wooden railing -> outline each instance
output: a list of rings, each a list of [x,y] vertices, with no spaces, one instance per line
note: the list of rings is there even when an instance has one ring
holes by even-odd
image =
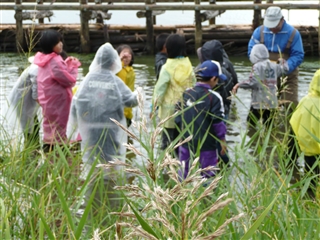
[[[261,10],[269,7],[273,5],[273,0],[268,0],[263,5],[261,0],[253,0],[253,4],[214,4],[217,2],[229,2],[233,0],[185,0],[181,1],[175,0],[69,0],[65,1],[61,0],[14,0],[14,4],[12,1],[0,0],[1,6],[1,10],[15,10],[16,28],[16,40],[17,46],[21,46],[22,42],[24,41],[22,11],[27,10],[69,10],[80,11],[81,31],[80,29],[81,39],[81,48],[83,52],[90,52],[89,22],[92,11],[101,11],[106,12],[109,10],[132,10],[145,11],[147,40],[146,44],[146,48],[149,53],[153,53],[154,44],[153,29],[155,18],[152,13],[153,11],[170,10],[182,10],[195,12],[195,48],[201,47],[202,41],[202,20],[200,12],[204,10],[210,11],[219,10],[248,10],[252,9],[254,12],[253,24],[257,26],[261,23]],[[320,4],[283,3],[277,3],[275,4],[283,9],[299,9],[320,10]],[[320,18],[319,16],[318,45],[319,56],[320,54]],[[43,23],[43,19],[39,19],[39,23]],[[137,3],[129,5],[125,3]],[[246,0],[236,0],[244,2]],[[174,4],[164,4],[166,3],[176,3]],[[162,4],[157,5],[158,2]],[[200,4],[202,3],[209,3],[207,4]]]

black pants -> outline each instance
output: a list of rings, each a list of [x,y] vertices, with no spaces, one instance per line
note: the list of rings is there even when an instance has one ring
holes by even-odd
[[[319,182],[320,178],[319,174],[320,174],[319,162],[317,162],[317,160],[318,158],[320,162],[320,155],[317,155],[313,156],[306,156],[304,157],[305,163],[305,168],[306,172],[310,172],[311,176],[310,174],[311,177],[317,175],[317,177],[312,179],[311,182],[311,187],[315,190],[317,185]],[[311,170],[314,166],[314,168],[311,172]]]
[[[255,126],[258,120],[259,121],[262,117],[263,124],[266,124],[268,127],[270,124],[272,119],[273,113],[272,114],[271,110],[265,109],[255,109],[252,107],[251,106],[247,119],[248,123],[252,125],[253,126]]]

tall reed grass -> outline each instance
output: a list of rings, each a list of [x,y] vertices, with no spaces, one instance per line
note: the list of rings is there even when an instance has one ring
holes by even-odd
[[[154,125],[143,116],[143,100],[140,99],[140,120],[133,123],[133,131],[125,129],[135,143],[126,145],[129,151],[133,153],[140,159],[142,164],[130,164],[116,161],[103,165],[94,164],[85,179],[80,178],[81,153],[70,150],[68,146],[58,147],[48,155],[32,147],[24,149],[14,142],[22,143],[22,139],[14,139],[1,128],[1,134],[5,139],[0,140],[1,171],[0,190],[0,239],[7,239],[215,239],[316,239],[320,238],[319,219],[319,200],[309,196],[307,191],[312,176],[304,173],[293,181],[296,171],[293,165],[288,164],[291,160],[286,154],[286,143],[287,135],[279,131],[282,121],[275,120],[267,130],[263,125],[259,125],[248,142],[244,133],[242,140],[230,150],[232,164],[230,168],[222,168],[214,180],[205,187],[204,180],[200,176],[200,171],[196,158],[193,162],[189,176],[181,182],[177,174],[179,162],[170,154],[180,143],[178,138],[165,152],[157,149],[163,122]],[[123,165],[125,172],[135,175],[134,183],[115,182],[116,187],[107,189],[116,195],[116,205],[112,205],[110,197],[112,193],[106,191],[103,172],[96,170]],[[98,194],[100,205],[94,206]]]

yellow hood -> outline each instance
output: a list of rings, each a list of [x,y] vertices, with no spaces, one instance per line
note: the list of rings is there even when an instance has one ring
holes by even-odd
[[[309,86],[309,94],[313,95],[314,96],[320,96],[320,69],[316,71]]]

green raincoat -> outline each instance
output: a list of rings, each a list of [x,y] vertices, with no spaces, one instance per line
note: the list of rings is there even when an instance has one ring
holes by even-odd
[[[153,101],[159,108],[159,117],[161,121],[168,117],[173,115],[175,110],[175,105],[182,97],[183,92],[188,88],[193,86],[195,84],[196,80],[191,63],[188,57],[181,58],[168,58],[166,62],[163,66],[160,73],[159,79],[156,84],[154,91],[153,97]],[[165,128],[175,128],[174,118],[171,118],[163,124]]]

